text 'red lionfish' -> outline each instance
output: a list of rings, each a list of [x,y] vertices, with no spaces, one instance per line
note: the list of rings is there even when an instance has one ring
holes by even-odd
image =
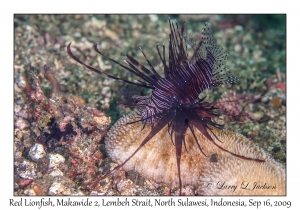
[[[140,49],[149,66],[150,67],[146,67],[130,56],[126,55],[125,65],[111,58],[107,58],[112,62],[117,64],[126,70],[136,75],[139,79],[133,82],[113,76],[92,67],[79,60],[71,51],[71,43],[68,44],[67,49],[69,55],[76,61],[90,70],[110,78],[134,85],[152,89],[151,96],[131,96],[136,102],[130,106],[141,107],[139,120],[131,123],[142,122],[144,126],[152,126],[151,131],[132,155],[127,158],[124,162],[116,167],[112,172],[123,166],[132,157],[155,135],[164,127],[168,126],[171,141],[175,147],[180,193],[182,188],[180,172],[180,165],[182,146],[185,142],[185,134],[188,128],[193,135],[199,149],[202,154],[206,156],[202,150],[193,130],[198,129],[201,133],[217,147],[237,157],[255,161],[263,162],[264,160],[249,158],[233,153],[221,147],[213,140],[212,135],[218,140],[214,132],[215,128],[222,129],[225,125],[217,123],[215,119],[220,117],[221,113],[216,107],[216,103],[204,101],[205,97],[200,98],[199,94],[207,89],[229,83],[232,84],[236,82],[236,77],[232,76],[225,66],[224,62],[227,58],[227,52],[217,45],[213,38],[208,24],[206,23],[202,31],[201,37],[199,42],[187,38],[184,32],[185,28],[185,23],[179,28],[177,23],[169,20],[170,32],[169,36],[168,61],[166,57],[166,47],[157,45],[157,52],[162,62],[164,75],[162,77],[150,62],[141,48]],[[104,56],[95,43],[94,48],[100,55]],[[192,55],[188,56],[188,47],[193,51]],[[106,178],[110,173],[100,179]]]

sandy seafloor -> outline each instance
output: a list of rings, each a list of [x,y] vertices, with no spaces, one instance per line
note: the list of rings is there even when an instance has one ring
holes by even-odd
[[[119,90],[130,95],[147,94],[147,91],[109,79],[87,70],[69,57],[66,48],[67,44],[72,41],[72,50],[81,60],[96,68],[101,67],[105,72],[132,81],[136,78],[131,74],[97,54],[93,49],[93,44],[99,41],[99,47],[103,53],[122,63],[127,52],[146,65],[147,64],[137,47],[141,47],[154,67],[162,74],[162,65],[156,50],[156,44],[168,44],[169,27],[167,18],[176,19],[179,25],[185,20],[187,34],[200,32],[206,21],[211,23],[214,37],[219,45],[227,49],[229,55],[226,64],[234,76],[239,77],[236,85],[225,85],[205,92],[208,101],[217,101],[226,91],[230,91],[240,97],[235,106],[242,107],[241,118],[225,117],[227,129],[243,134],[261,147],[277,161],[285,164],[286,158],[286,15],[156,15],[15,15],[14,20],[14,180],[12,186],[16,195],[159,195],[178,194],[178,187],[145,179],[134,172],[119,172],[110,178],[96,190],[86,190],[81,188],[84,180],[94,178],[117,165],[106,156],[102,138],[113,123],[132,109],[117,106],[117,102],[125,102],[126,98]],[[54,111],[45,110],[43,103],[29,99],[28,92],[34,93],[39,80],[44,100],[52,99]],[[46,79],[43,67],[46,63],[51,69],[51,75],[55,77],[60,90],[53,95],[50,82]],[[86,129],[79,141],[71,127],[79,129]],[[59,131],[60,127],[72,122],[72,126],[66,129],[66,133],[52,134]],[[84,143],[84,137],[97,146],[92,148],[77,144]],[[80,114],[76,116],[69,103],[77,103]],[[185,190],[189,195],[197,195],[197,190],[191,187]],[[94,159],[92,163],[87,164],[83,156]],[[268,95],[254,102],[253,97],[257,98],[263,94]],[[44,144],[44,149],[37,147],[36,143]],[[86,120],[80,128],[80,118]],[[95,117],[94,121],[89,123],[89,117]],[[93,108],[97,109],[96,113],[89,111]],[[76,145],[83,148],[77,150]],[[84,149],[88,153],[81,154]],[[65,118],[70,117],[71,121]],[[233,100],[238,98],[228,98]]]

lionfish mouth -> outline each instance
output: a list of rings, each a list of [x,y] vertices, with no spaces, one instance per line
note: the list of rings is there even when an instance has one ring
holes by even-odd
[[[249,158],[230,152],[219,145],[213,140],[212,135],[218,140],[214,132],[215,128],[222,129],[224,125],[216,123],[214,119],[219,118],[221,114],[216,107],[214,102],[205,102],[203,97],[201,100],[198,95],[207,89],[229,83],[232,84],[238,79],[230,74],[223,62],[227,59],[227,52],[217,45],[211,34],[210,28],[208,23],[205,24],[199,42],[188,38],[184,32],[185,28],[184,22],[179,30],[177,23],[169,20],[170,32],[169,36],[168,57],[168,62],[166,58],[166,50],[164,45],[162,45],[162,52],[157,44],[157,51],[163,65],[164,78],[159,74],[152,65],[141,48],[140,49],[149,66],[148,68],[141,64],[131,56],[126,55],[127,59],[125,60],[126,66],[111,58],[107,58],[124,69],[136,75],[139,79],[134,82],[119,78],[92,67],[79,60],[71,51],[71,43],[68,44],[67,49],[68,54],[76,61],[90,70],[116,80],[134,85],[152,89],[151,96],[130,96],[138,102],[129,106],[142,107],[140,111],[140,120],[129,123],[143,122],[144,126],[151,125],[152,129],[136,150],[121,164],[116,167],[109,173],[93,182],[94,183],[109,176],[112,172],[119,169],[125,164],[155,135],[167,125],[170,137],[175,147],[180,193],[182,188],[180,172],[180,163],[183,144],[185,145],[185,134],[189,128],[201,153],[206,156],[202,149],[195,135],[194,129],[198,129],[204,136],[220,149],[236,157],[259,162],[264,162],[264,160]],[[193,54],[189,57],[187,51],[188,46],[193,50]],[[98,48],[96,43],[94,46],[95,51],[104,56]],[[86,186],[92,184],[87,182]]]

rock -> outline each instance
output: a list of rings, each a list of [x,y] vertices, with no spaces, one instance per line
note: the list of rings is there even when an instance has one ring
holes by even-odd
[[[125,179],[127,180],[123,180],[118,183],[117,186],[118,191],[121,192],[122,195],[131,195],[135,192],[133,191],[137,191],[134,188],[134,183],[129,179]]]
[[[29,128],[30,124],[25,119],[21,118],[19,118],[15,123],[15,125],[16,127],[21,129],[22,130],[26,128]]]
[[[56,168],[48,175],[53,176],[55,177],[56,176],[63,176],[64,174],[63,173],[60,169]]]
[[[156,22],[158,20],[158,16],[154,14],[150,14],[149,17],[151,21],[152,22]]]
[[[108,98],[111,98],[111,94],[110,87],[108,86],[104,86],[106,87],[103,87],[101,92],[102,94],[103,95]]]
[[[15,163],[16,167],[17,165],[17,170],[20,177],[24,179],[35,179],[36,177],[37,171],[36,164],[30,161],[26,160],[24,160],[21,164]]]
[[[58,165],[65,162],[65,159],[62,155],[58,154],[49,154],[49,168],[57,167]]]
[[[75,183],[69,179],[65,177],[56,177],[52,184],[51,185],[48,191],[48,195],[84,195],[84,193],[79,190],[75,190],[74,185],[75,187]]]
[[[37,161],[41,158],[43,158],[46,154],[45,150],[44,149],[43,145],[36,143],[36,144],[32,146],[29,152],[29,154],[31,158],[33,161]]]
[[[58,195],[60,194],[65,195],[69,195],[71,194],[70,190],[69,190],[63,185],[59,182],[56,182],[52,183],[52,184],[49,189],[49,195]]]
[[[34,190],[32,189],[26,189],[24,192],[25,195],[30,196],[36,196],[36,194]]]

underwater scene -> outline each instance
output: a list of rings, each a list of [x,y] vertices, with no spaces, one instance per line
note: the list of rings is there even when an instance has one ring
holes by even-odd
[[[255,14],[204,14],[150,14],[128,15],[106,14],[46,15],[14,14],[14,184],[14,196],[80,196],[103,195],[111,196],[244,195],[286,195],[286,15],[276,14],[261,15]]]

